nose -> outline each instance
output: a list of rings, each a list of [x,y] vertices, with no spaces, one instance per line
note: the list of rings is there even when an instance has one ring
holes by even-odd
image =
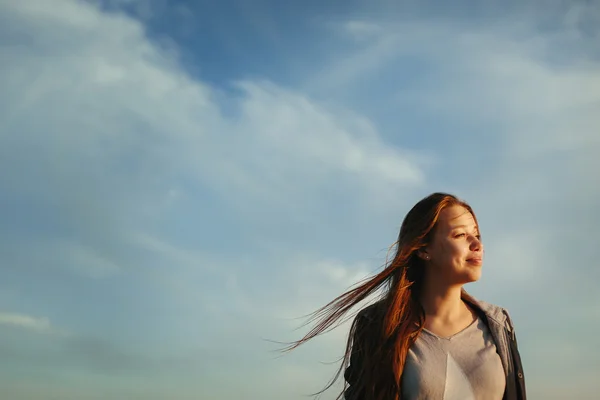
[[[483,245],[480,239],[475,236],[472,236],[471,242],[470,245],[470,250],[473,251],[482,251],[483,249]]]

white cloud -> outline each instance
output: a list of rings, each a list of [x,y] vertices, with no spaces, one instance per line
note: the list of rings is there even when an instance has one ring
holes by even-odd
[[[262,185],[260,190],[268,192],[270,198],[288,193],[284,201],[293,201],[294,196],[302,196],[305,189],[318,190],[338,175],[340,179],[360,186],[366,190],[361,196],[374,197],[391,185],[411,187],[422,183],[425,177],[416,154],[385,146],[368,120],[349,113],[337,113],[311,101],[304,96],[266,84],[246,83],[239,84],[248,97],[241,102],[240,119],[236,127],[236,143],[231,145],[238,161],[252,178],[258,180],[254,185]]]
[[[376,200],[386,188],[419,185],[425,178],[418,155],[385,145],[369,122],[363,118],[324,107],[297,93],[265,83],[240,82],[241,97],[226,100],[240,110],[238,118],[223,119],[210,87],[182,73],[175,62],[148,41],[140,24],[121,15],[103,14],[89,5],[63,0],[49,8],[44,2],[2,3],[3,11],[22,22],[3,27],[16,41],[14,47],[5,47],[2,65],[5,86],[3,152],[3,181],[14,192],[44,193],[48,203],[66,207],[68,212],[86,220],[102,220],[103,224],[123,224],[120,213],[130,213],[130,221],[142,215],[152,218],[160,213],[158,197],[166,196],[176,180],[191,178],[191,184],[216,191],[227,201],[242,207],[319,201],[317,194],[328,180],[337,177],[362,198]],[[33,45],[24,46],[18,39],[26,26],[32,33]],[[30,158],[18,160],[8,154],[29,149]],[[7,172],[16,168],[23,172],[19,179]],[[230,196],[231,190],[246,194],[244,199]],[[64,54],[60,58],[43,54]],[[36,113],[34,121],[27,116]]]
[[[42,317],[35,317],[23,314],[2,312],[0,315],[0,325],[25,329],[39,333],[48,334],[56,334],[61,332],[54,328],[51,324],[48,318]]]
[[[377,36],[381,34],[383,30],[381,26],[375,23],[367,21],[361,20],[350,20],[342,24],[342,31],[357,40],[362,40],[372,38]]]
[[[121,268],[113,262],[107,259],[90,248],[85,246],[77,245],[70,243],[63,243],[62,246],[53,247],[52,251],[56,252],[58,258],[61,254],[67,256],[67,265],[69,265],[76,270],[84,272],[87,275],[96,278],[107,276],[117,273]]]

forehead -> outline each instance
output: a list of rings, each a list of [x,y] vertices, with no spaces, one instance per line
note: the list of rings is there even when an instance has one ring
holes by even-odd
[[[438,228],[445,230],[450,230],[460,226],[475,227],[477,226],[476,222],[473,216],[467,209],[459,205],[455,205],[444,208],[441,212],[439,216],[438,223]]]

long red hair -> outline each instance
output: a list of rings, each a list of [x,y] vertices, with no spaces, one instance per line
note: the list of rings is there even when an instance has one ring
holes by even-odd
[[[360,369],[358,374],[360,378],[353,389],[361,393],[361,400],[400,400],[401,392],[401,380],[408,351],[422,329],[425,318],[424,311],[418,300],[419,292],[424,275],[424,264],[416,253],[430,243],[441,212],[444,208],[455,205],[460,205],[466,209],[476,218],[471,206],[449,193],[433,193],[418,202],[408,213],[402,223],[392,260],[387,264],[381,272],[367,279],[354,288],[344,293],[313,313],[309,319],[309,323],[317,321],[313,328],[301,339],[291,344],[285,350],[290,351],[311,339],[327,331],[354,307],[381,288],[385,289],[382,297],[374,309],[374,319],[369,325],[370,344],[362,356],[360,365],[351,367]],[[334,378],[324,390],[332,386],[350,360],[357,323],[355,318],[350,331],[343,362]],[[343,391],[337,398],[342,397]]]

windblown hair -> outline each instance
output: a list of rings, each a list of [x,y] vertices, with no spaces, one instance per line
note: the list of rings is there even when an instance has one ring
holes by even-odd
[[[316,322],[313,328],[301,339],[287,347],[285,351],[290,351],[311,339],[329,330],[351,309],[379,289],[384,288],[382,299],[373,308],[373,320],[368,323],[369,344],[353,342],[357,332],[358,318],[354,319],[347,342],[343,361],[335,376],[326,388],[321,393],[331,387],[339,377],[342,371],[350,362],[353,346],[366,346],[360,357],[360,365],[351,365],[359,379],[352,385],[352,391],[360,394],[360,400],[400,400],[401,392],[401,380],[408,351],[422,329],[425,319],[425,313],[418,300],[420,290],[424,275],[424,262],[418,257],[417,252],[428,245],[432,239],[435,228],[441,212],[444,208],[455,205],[461,205],[476,218],[471,207],[463,201],[452,195],[445,193],[433,193],[420,201],[408,212],[401,226],[393,259],[385,265],[383,271],[367,279],[354,288],[339,296],[312,314],[308,323]],[[343,391],[337,398],[339,399],[344,395]]]

